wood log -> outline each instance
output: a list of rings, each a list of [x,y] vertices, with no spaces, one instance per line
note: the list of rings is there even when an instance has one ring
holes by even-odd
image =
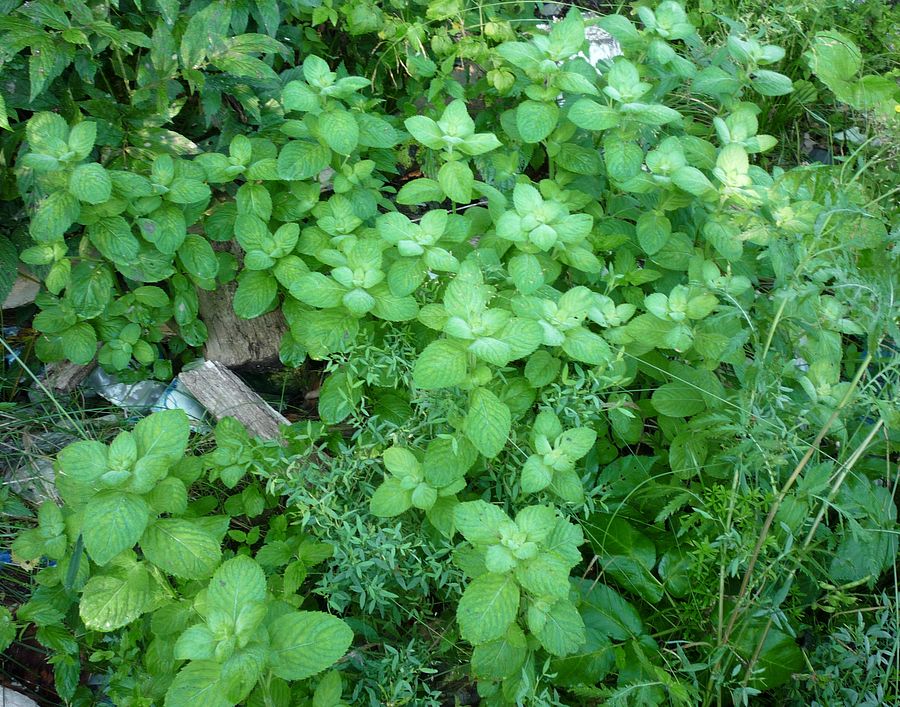
[[[55,362],[47,365],[40,377],[42,383],[51,393],[67,394],[71,393],[87,378],[97,365],[96,359],[88,364],[77,364],[66,361]]]
[[[181,373],[179,379],[192,395],[218,420],[228,416],[234,417],[244,425],[251,434],[268,439],[277,439],[280,435],[279,426],[290,422],[262,399],[221,362],[206,361],[198,367]]]
[[[258,370],[267,370],[280,367],[279,352],[281,337],[287,330],[287,323],[279,308],[255,319],[242,319],[235,315],[232,302],[237,285],[233,281],[224,286],[219,286],[213,291],[198,290],[200,319],[205,323],[208,330],[208,338],[204,348],[204,356],[207,360],[216,361],[231,368]],[[240,255],[237,246],[230,242],[213,244],[216,250],[227,251]]]

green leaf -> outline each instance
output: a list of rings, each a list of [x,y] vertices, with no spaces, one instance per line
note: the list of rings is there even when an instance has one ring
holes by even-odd
[[[276,299],[278,292],[278,284],[276,279],[270,272],[259,270],[254,271],[246,270],[238,277],[238,286],[233,297],[233,305],[235,313],[242,318],[249,319],[260,316],[269,310]]]
[[[511,258],[508,264],[510,276],[517,290],[523,294],[532,294],[544,285],[544,274],[540,261],[532,254],[518,254]]]
[[[589,99],[581,99],[572,105],[567,115],[568,119],[577,126],[583,129],[593,131],[601,131],[616,127],[619,123],[619,116],[617,111],[611,107],[599,104]]]
[[[323,113],[318,117],[318,129],[321,136],[332,150],[342,155],[350,155],[356,148],[359,141],[359,126],[351,113],[337,108]]]
[[[778,96],[785,95],[793,91],[793,85],[790,78],[782,74],[768,70],[759,69],[755,71],[751,77],[750,82],[752,88],[763,96]]]
[[[222,668],[219,663],[212,661],[192,661],[183,667],[177,674],[169,687],[165,697],[165,707],[195,707],[199,705],[206,707],[233,707],[234,703],[224,695],[224,684],[221,673]]]
[[[570,602],[566,600],[558,600],[543,617],[540,628],[533,629],[535,635],[548,653],[557,656],[563,656],[573,653],[583,645],[586,639],[584,623],[576,607]]]
[[[29,232],[33,239],[39,243],[46,243],[61,239],[79,216],[81,208],[78,199],[66,191],[55,191],[45,199],[38,203],[38,207],[29,225]]]
[[[609,346],[603,338],[583,327],[579,327],[568,332],[562,348],[570,357],[578,361],[592,365],[600,365],[611,361],[613,356]]]
[[[640,596],[651,603],[658,602],[662,596],[662,583],[650,572],[656,561],[656,550],[652,541],[623,518],[605,514],[594,514],[586,525],[589,539],[607,576],[623,588]]]
[[[854,42],[847,36],[835,30],[827,30],[816,33],[809,50],[804,56],[810,69],[828,86],[835,81],[850,81],[855,77],[862,67],[862,54]]]
[[[636,176],[641,170],[641,166],[643,159],[643,150],[635,143],[624,139],[620,136],[616,135],[604,140],[604,157],[608,173],[614,180],[624,181]]]
[[[672,227],[668,218],[662,213],[658,211],[646,211],[637,219],[636,232],[639,244],[646,254],[652,255],[658,252],[666,243],[672,232]]]
[[[278,77],[270,66],[261,60],[246,54],[234,51],[226,51],[211,57],[211,63],[220,69],[236,77],[247,77],[258,81],[267,80],[276,81]]]
[[[149,518],[149,507],[144,499],[134,494],[115,491],[101,491],[90,500],[85,509],[85,522],[82,530],[85,548],[93,561],[102,566],[124,550],[134,547],[143,533]]]
[[[169,186],[169,190],[166,194],[166,199],[174,203],[181,204],[190,204],[207,201],[211,194],[209,187],[201,181],[196,179],[182,178],[176,178]]]
[[[666,416],[682,418],[697,414],[706,409],[706,403],[699,388],[682,381],[672,381],[661,386],[654,391],[651,397],[651,403],[654,409],[659,413]]]
[[[397,203],[405,205],[417,205],[429,202],[441,202],[445,197],[445,193],[441,185],[435,180],[424,178],[418,178],[406,183],[400,190],[397,195]]]
[[[219,542],[195,522],[176,518],[158,520],[146,530],[140,542],[141,548],[146,558],[165,572],[186,579],[203,579],[210,576],[221,560],[221,551]]]
[[[139,457],[151,455],[163,455],[172,465],[183,457],[190,433],[190,420],[184,411],[175,409],[156,412],[138,422],[133,431]]]
[[[290,181],[309,179],[316,176],[323,170],[329,166],[331,155],[328,148],[317,143],[297,140],[290,142],[283,147],[277,158],[277,166],[279,178]]]
[[[315,272],[302,275],[291,287],[291,294],[299,300],[311,306],[324,309],[339,307],[343,297],[348,290],[322,273]]]
[[[529,383],[534,387],[540,387],[548,384],[555,380],[559,373],[562,363],[559,359],[552,356],[549,352],[541,350],[536,352],[529,357],[525,367],[525,376]]]
[[[359,146],[386,149],[393,147],[400,142],[402,133],[385,120],[372,114],[356,112],[354,114],[359,126]]]
[[[463,439],[437,438],[429,442],[424,458],[425,478],[428,483],[436,488],[444,488],[462,479],[477,457],[477,453],[471,445]]]
[[[589,580],[576,580],[583,596],[583,610],[586,622],[612,639],[618,641],[624,641],[641,635],[644,631],[639,612],[614,589],[604,584]]]
[[[291,111],[293,110],[307,112],[316,110],[319,106],[320,99],[318,94],[308,85],[301,81],[291,81],[285,85],[282,95],[282,100],[285,110]]]
[[[178,251],[178,258],[185,270],[192,275],[202,280],[210,280],[216,277],[219,266],[219,262],[211,245],[205,238],[195,234],[188,234]]]
[[[547,138],[554,130],[558,122],[559,108],[555,103],[530,100],[524,100],[516,109],[516,126],[523,141],[527,143],[537,143]]]
[[[353,637],[351,629],[339,619],[324,612],[292,612],[279,617],[269,626],[270,642],[270,665],[274,674],[286,680],[301,680],[327,669],[343,656],[349,647]]]
[[[478,678],[490,680],[501,680],[513,676],[519,671],[527,656],[527,643],[524,632],[515,622],[501,638],[475,646],[471,658],[472,673]]]
[[[134,621],[147,609],[151,595],[149,587],[149,574],[141,567],[136,567],[124,578],[112,576],[95,576],[88,580],[79,602],[79,615],[87,628],[104,632],[113,631]]]
[[[362,385],[353,385],[352,379],[344,372],[339,371],[328,376],[321,387],[318,403],[318,412],[321,420],[327,424],[338,424],[347,418],[359,405],[362,399],[363,389]]]
[[[675,170],[672,175],[672,182],[681,189],[693,195],[703,197],[711,192],[715,192],[715,188],[708,178],[697,168],[689,166],[684,166]]]
[[[505,445],[510,432],[511,422],[511,414],[509,408],[497,398],[495,394],[484,388],[477,388],[470,394],[469,409],[464,422],[464,427],[468,438],[479,451],[488,458],[492,458],[498,455]]]
[[[87,227],[87,232],[91,241],[104,257],[116,264],[134,262],[140,251],[140,242],[132,235],[131,227],[125,219],[120,216],[105,217]]]
[[[472,190],[474,182],[474,175],[466,163],[458,161],[451,161],[444,164],[438,172],[438,183],[445,194],[453,201],[460,204],[468,204],[472,199]]]
[[[513,576],[509,574],[503,575],[488,573],[475,578],[466,588],[457,608],[457,618],[462,638],[476,645],[499,639],[506,634],[510,626],[515,620],[518,612],[520,597],[519,589]]]
[[[508,517],[499,507],[481,500],[462,503],[454,510],[454,520],[457,530],[468,540],[474,544],[492,544],[499,541],[499,530],[502,523],[510,521]]]
[[[566,142],[562,145],[556,157],[557,164],[563,169],[576,174],[587,175],[599,175],[602,170],[602,162],[598,150]]]
[[[445,145],[443,137],[443,132],[436,122],[427,116],[417,115],[406,119],[404,122],[406,129],[416,141],[429,148],[436,150],[442,149]]]
[[[412,491],[405,488],[401,478],[389,477],[380,485],[375,490],[370,500],[370,510],[374,516],[384,518],[397,516],[408,510],[412,505]]]
[[[82,365],[90,363],[97,353],[97,336],[94,328],[89,322],[80,322],[61,333],[61,341],[66,353],[66,359],[74,363]]]
[[[413,382],[417,387],[427,390],[458,386],[467,379],[467,356],[464,350],[452,340],[440,339],[429,344],[422,352],[416,361],[413,373]]]
[[[101,204],[110,198],[112,190],[112,183],[108,174],[101,165],[93,163],[79,165],[72,171],[69,181],[69,191],[81,201],[91,204]]]
[[[266,591],[266,580],[262,568],[253,560],[245,556],[238,556],[224,562],[214,573],[207,588],[207,606],[221,611],[236,623],[242,612],[242,608],[246,603],[265,600]]]
[[[2,94],[0,94],[0,128],[7,130],[11,130],[5,100]],[[0,645],[2,645],[2,641],[0,641]]]

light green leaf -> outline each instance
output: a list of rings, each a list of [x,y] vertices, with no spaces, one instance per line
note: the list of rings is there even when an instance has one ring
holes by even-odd
[[[569,120],[582,129],[593,131],[602,131],[617,126],[619,122],[619,116],[617,111],[611,107],[599,104],[589,99],[580,99],[570,108],[567,116]]]
[[[233,702],[227,699],[224,693],[225,684],[222,680],[221,665],[214,661],[192,661],[180,670],[172,682],[165,696],[165,707],[196,707],[201,704],[205,707],[233,707]]]
[[[351,113],[338,109],[332,109],[321,114],[318,118],[318,129],[321,136],[332,150],[342,155],[350,155],[356,148],[359,141],[359,126]]]
[[[207,606],[221,610],[236,623],[245,603],[264,600],[266,592],[266,580],[262,569],[255,561],[245,556],[238,556],[224,562],[214,573],[207,590]]]
[[[454,511],[454,519],[457,530],[468,540],[474,544],[491,544],[499,541],[499,529],[501,524],[509,521],[508,516],[499,507],[481,500],[460,503]]]
[[[542,458],[538,455],[531,455],[526,461],[522,469],[521,486],[523,493],[536,493],[544,489],[551,483],[553,476],[553,470],[545,465]]]
[[[474,175],[466,163],[458,161],[451,161],[444,164],[438,172],[438,183],[445,194],[453,201],[460,204],[468,204],[472,199],[472,190],[474,182]]]
[[[778,96],[785,95],[793,91],[793,85],[790,78],[782,74],[773,71],[760,69],[753,73],[750,80],[751,87],[763,96]]]
[[[440,339],[429,344],[418,357],[413,372],[413,382],[417,387],[428,390],[457,386],[464,382],[467,376],[467,357],[465,352],[458,344],[446,339]]]
[[[570,602],[566,600],[559,600],[545,613],[540,629],[533,629],[534,634],[548,653],[557,656],[563,656],[573,653],[584,644],[586,639],[584,623],[576,607]]]
[[[514,622],[518,612],[520,596],[518,586],[511,574],[502,575],[487,573],[475,578],[465,590],[457,608],[457,618],[462,638],[476,645],[499,639],[506,634],[510,626]]]
[[[184,454],[190,432],[190,425],[189,420],[185,412],[181,410],[165,410],[154,413],[138,422],[133,431],[139,457],[151,455],[164,455],[172,464],[180,460]]]
[[[95,576],[88,580],[79,602],[79,615],[89,629],[106,632],[118,629],[137,619],[147,608],[151,596],[149,586],[149,574],[141,567],[134,567],[125,578],[113,576]]]
[[[525,374],[526,378],[531,385],[536,388],[546,385],[556,379],[561,367],[561,361],[557,358],[553,357],[549,352],[542,350],[536,352],[529,357],[525,367]]]
[[[562,348],[570,357],[578,361],[594,365],[600,365],[611,361],[613,357],[609,346],[603,338],[583,327],[579,327],[568,332]]]
[[[70,176],[69,183],[69,191],[81,201],[91,204],[101,204],[110,198],[112,190],[112,183],[108,174],[100,164],[89,163],[80,165],[74,169]]]
[[[233,300],[234,311],[241,318],[250,319],[261,315],[269,310],[277,297],[278,289],[278,284],[276,279],[270,272],[262,270],[245,270],[238,278],[238,286],[235,292]]]
[[[397,203],[405,205],[417,205],[429,202],[441,202],[445,197],[445,193],[441,185],[435,180],[424,178],[419,178],[406,183],[400,190],[397,195]]]
[[[511,258],[508,265],[510,276],[518,291],[524,294],[531,294],[544,285],[544,274],[540,262],[533,254],[518,254]]]
[[[416,141],[429,148],[436,150],[444,148],[443,132],[434,120],[426,116],[417,115],[406,119],[404,125],[408,131]]]
[[[516,109],[516,126],[523,141],[527,143],[537,143],[547,138],[554,130],[558,122],[559,108],[555,103],[530,100],[524,100]]]
[[[652,256],[663,247],[671,235],[672,229],[670,221],[663,213],[654,210],[643,212],[637,220],[636,230],[638,241],[645,253]]]
[[[672,417],[686,417],[697,414],[706,409],[706,403],[700,389],[685,382],[679,381],[672,381],[661,386],[655,390],[651,397],[651,403],[654,409],[660,414]]]
[[[307,141],[297,140],[290,142],[282,148],[277,159],[278,176],[282,179],[290,181],[309,179],[316,176],[329,165],[331,156],[328,148],[317,143]]]
[[[143,533],[149,518],[149,507],[143,498],[134,494],[115,491],[102,491],[94,496],[88,503],[85,509],[85,522],[82,530],[85,548],[93,561],[100,566],[104,565],[121,552],[134,547]]]
[[[375,490],[370,500],[370,511],[377,517],[392,517],[402,514],[412,506],[412,491],[404,487],[401,478],[389,477],[380,485]]]
[[[70,477],[75,481],[88,483],[96,480],[108,470],[107,446],[99,442],[86,440],[72,443],[61,450],[57,459],[62,474]]]
[[[274,674],[286,680],[302,680],[326,669],[339,660],[348,649],[353,638],[352,630],[339,619],[324,612],[293,612],[280,616],[269,626],[270,642],[270,665]]]
[[[497,398],[495,394],[484,388],[478,388],[471,392],[469,403],[469,409],[464,422],[466,435],[476,448],[485,456],[491,458],[497,456],[505,445],[510,432],[511,420],[511,414],[509,408]]]
[[[146,558],[165,572],[186,579],[203,579],[211,575],[221,559],[221,551],[219,542],[196,523],[185,519],[172,518],[158,520],[147,529],[140,541],[141,548]]]

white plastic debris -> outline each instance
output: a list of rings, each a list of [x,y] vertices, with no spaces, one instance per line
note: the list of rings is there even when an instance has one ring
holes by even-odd
[[[11,689],[4,687],[0,687],[0,707],[39,707],[35,701],[28,697]]]

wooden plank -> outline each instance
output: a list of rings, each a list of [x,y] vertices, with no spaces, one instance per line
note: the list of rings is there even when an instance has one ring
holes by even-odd
[[[21,266],[19,266],[18,275],[11,290],[0,306],[0,309],[6,310],[21,307],[33,303],[41,287],[40,280],[31,274]]]
[[[269,405],[223,364],[215,361],[206,361],[198,367],[181,373],[179,379],[192,395],[218,420],[228,416],[234,417],[244,425],[251,434],[268,439],[280,438],[279,425],[289,424],[288,420]]]

